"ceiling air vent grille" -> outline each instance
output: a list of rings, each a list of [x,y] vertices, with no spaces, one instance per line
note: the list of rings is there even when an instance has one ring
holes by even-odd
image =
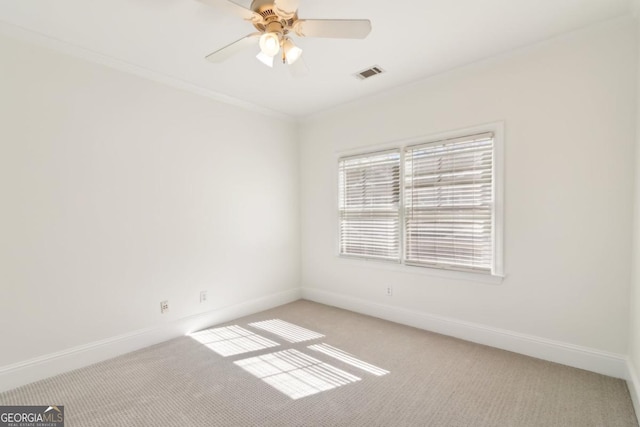
[[[359,79],[364,80],[379,74],[383,73],[384,71],[382,68],[376,65],[361,71],[355,74],[355,76]]]

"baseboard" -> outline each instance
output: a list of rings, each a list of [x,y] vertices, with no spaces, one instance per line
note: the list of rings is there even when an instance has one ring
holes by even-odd
[[[625,356],[515,332],[417,311],[369,301],[313,288],[302,288],[302,298],[422,329],[538,358],[618,378],[626,379],[628,377],[627,362]]]
[[[175,338],[211,325],[228,321],[301,299],[300,288],[290,290],[276,293],[231,306],[174,320],[159,326],[137,330],[132,332],[60,351],[13,364],[0,367],[0,392],[12,389],[23,385],[95,363],[155,344]]]
[[[627,383],[630,394],[634,408],[637,419],[640,425],[640,379],[637,374],[637,371],[633,363],[630,358],[627,358]]]

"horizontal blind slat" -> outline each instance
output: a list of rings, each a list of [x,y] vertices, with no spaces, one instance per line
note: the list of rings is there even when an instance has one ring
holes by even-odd
[[[339,176],[340,254],[344,255],[398,261],[400,257],[400,242],[399,238],[400,224],[399,214],[400,196],[400,150],[339,159]]]
[[[493,224],[493,135],[489,133],[412,146],[405,149],[404,205],[405,219],[405,262],[409,264],[478,271],[490,271],[493,260],[492,228]]]

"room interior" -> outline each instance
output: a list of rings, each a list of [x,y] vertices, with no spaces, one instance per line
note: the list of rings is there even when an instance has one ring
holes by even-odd
[[[0,324],[0,393],[294,302],[317,303],[626,381],[635,412],[640,414],[640,197],[638,136],[640,91],[638,1],[625,0],[452,2],[401,2],[399,7],[361,1],[300,2],[299,15],[304,18],[371,19],[371,33],[362,40],[298,38],[308,74],[295,78],[281,62],[267,68],[256,59],[257,45],[215,65],[204,56],[253,31],[251,24],[198,1],[119,1],[94,6],[75,0],[54,3],[36,0],[0,4],[0,115],[1,121]],[[486,276],[345,258],[337,255],[337,169],[339,156],[497,122],[504,128],[503,275]],[[385,72],[362,81],[353,75],[375,65]]]

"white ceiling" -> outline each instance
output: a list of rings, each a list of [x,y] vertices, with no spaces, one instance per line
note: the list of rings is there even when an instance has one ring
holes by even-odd
[[[631,13],[632,0],[405,0],[398,1],[358,0],[300,0],[299,17],[319,19],[371,19],[373,30],[365,40],[346,40],[293,38],[304,51],[303,57],[310,70],[306,77],[295,79],[281,63],[270,69],[254,59],[259,47],[245,51],[221,64],[213,64],[203,59],[207,54],[254,31],[250,23],[194,0],[7,0],[0,2],[0,20],[5,27],[20,28],[77,48],[146,70],[162,80],[195,87],[203,91],[295,117],[302,117],[327,108],[539,41],[601,21]],[[388,72],[363,81],[356,79],[353,74],[372,65],[378,65]],[[236,0],[240,4],[248,8],[251,0]]]

